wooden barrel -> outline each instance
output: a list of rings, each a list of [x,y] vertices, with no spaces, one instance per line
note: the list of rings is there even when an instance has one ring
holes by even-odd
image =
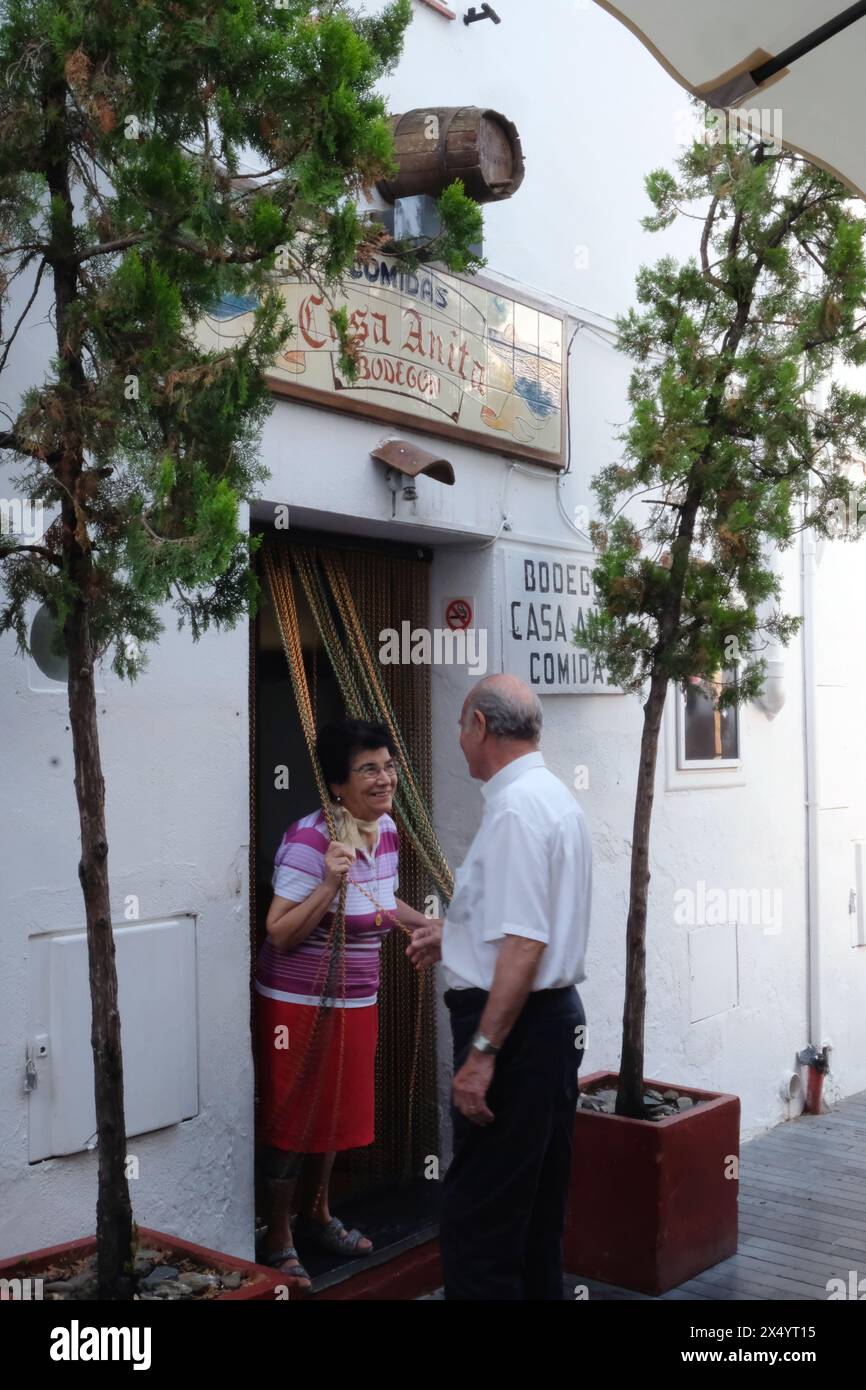
[[[481,204],[511,198],[523,182],[525,169],[520,137],[515,125],[498,112],[475,107],[417,109],[392,118],[396,158],[400,171],[394,178],[378,183],[379,192],[387,201],[424,194],[437,197],[456,179],[462,179],[468,196]]]

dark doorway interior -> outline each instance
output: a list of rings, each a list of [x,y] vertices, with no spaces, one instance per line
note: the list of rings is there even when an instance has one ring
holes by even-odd
[[[421,1242],[435,1230],[439,1184],[425,1176],[439,1152],[435,1022],[431,980],[420,991],[418,977],[405,958],[405,937],[393,931],[383,944],[376,1082],[376,1144],[338,1157],[331,1188],[335,1208],[347,1225],[358,1225],[374,1243],[374,1255],[350,1262],[300,1251],[317,1289]],[[320,802],[298,716],[287,661],[264,570],[260,567],[261,601],[251,635],[252,791],[251,859],[253,960],[264,937],[264,922],[272,895],[271,882],[274,854],[288,825],[317,808]],[[343,539],[293,533],[292,545],[321,546],[338,553],[374,652],[378,652],[378,632],[408,620],[414,628],[428,625],[429,556],[415,548],[346,546]],[[430,802],[431,754],[429,668],[388,666],[378,668],[410,752],[420,786]],[[344,714],[343,698],[300,584],[294,586],[303,646],[305,671],[319,726]],[[431,886],[411,844],[401,834],[400,895],[421,911]],[[289,768],[289,789],[277,789],[277,768]]]

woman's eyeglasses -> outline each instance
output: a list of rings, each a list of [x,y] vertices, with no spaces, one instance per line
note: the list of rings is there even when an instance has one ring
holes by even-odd
[[[356,774],[366,780],[372,780],[376,778],[383,772],[390,777],[397,778],[399,773],[398,765],[395,762],[391,761],[381,767],[374,764],[365,764],[351,770]]]

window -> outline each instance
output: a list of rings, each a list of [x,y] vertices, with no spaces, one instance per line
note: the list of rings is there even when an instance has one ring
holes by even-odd
[[[709,681],[694,677],[686,693],[677,691],[677,766],[680,770],[737,767],[740,761],[740,743],[739,712],[735,705],[718,709],[718,699],[726,685],[736,684],[736,670],[717,673],[716,679]]]

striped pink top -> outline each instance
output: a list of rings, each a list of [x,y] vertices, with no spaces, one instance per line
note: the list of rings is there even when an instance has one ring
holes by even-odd
[[[343,967],[339,951],[328,980],[330,954],[327,939],[339,898],[336,894],[327,914],[306,940],[290,952],[280,953],[267,938],[257,960],[255,989],[262,995],[292,1003],[354,1008],[377,1003],[381,943],[393,924],[386,918],[376,927],[377,907],[353,884],[361,883],[383,909],[396,911],[395,891],[398,886],[398,832],[392,817],[385,815],[379,819],[379,840],[373,854],[358,853],[349,873],[346,908],[345,996],[343,992]],[[330,840],[324,815],[321,810],[294,823],[285,834],[276,855],[272,884],[275,894],[292,902],[301,902],[324,881],[324,858]]]

